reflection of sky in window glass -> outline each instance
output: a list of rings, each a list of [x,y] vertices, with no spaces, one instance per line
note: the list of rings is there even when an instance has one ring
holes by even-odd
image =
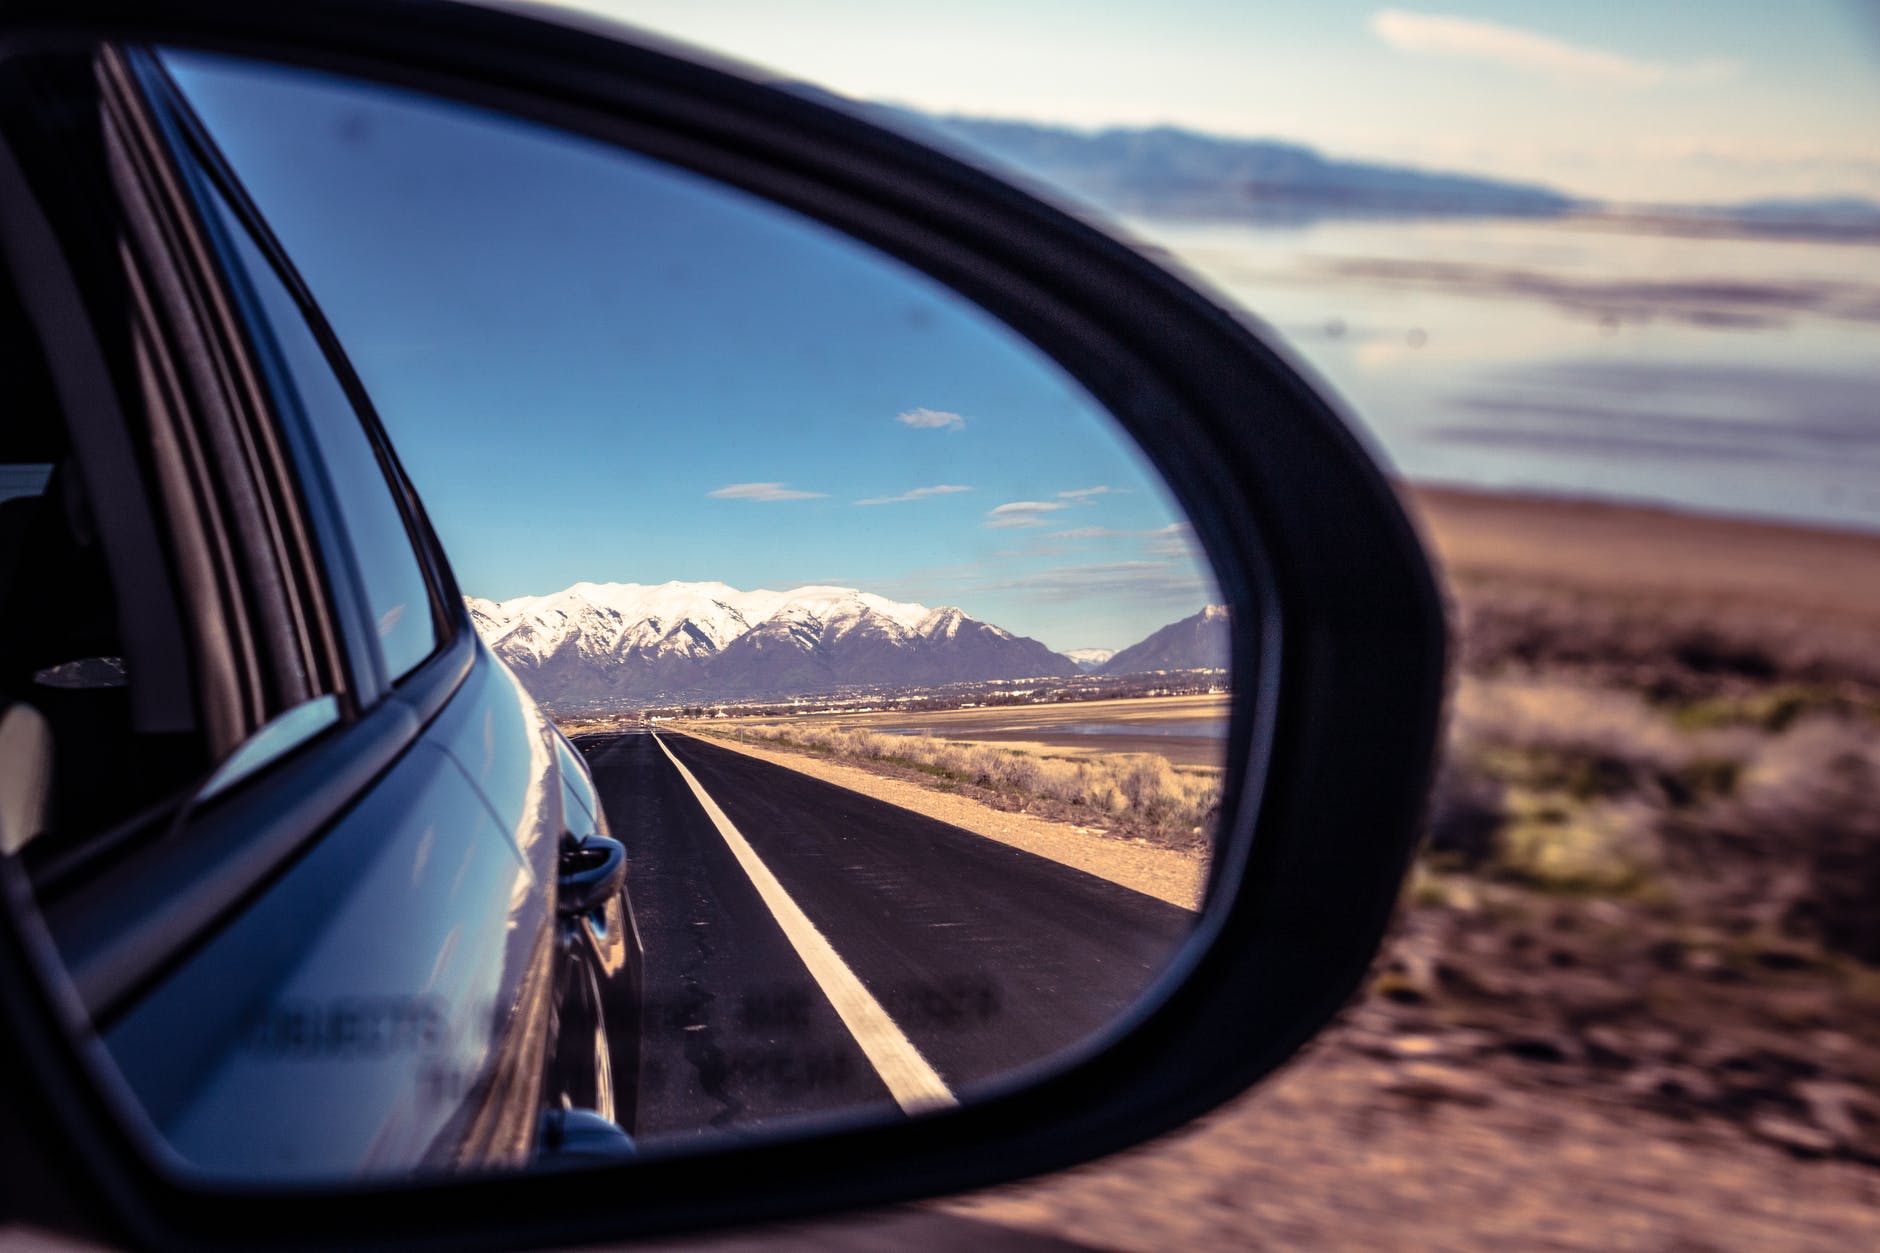
[[[0,464],[0,501],[21,497],[37,496],[43,494],[50,479],[52,468],[51,464]]]

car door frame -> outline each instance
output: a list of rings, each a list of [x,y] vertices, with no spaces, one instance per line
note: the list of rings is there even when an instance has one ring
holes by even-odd
[[[63,868],[47,886],[47,920],[61,940],[73,982],[91,1013],[104,1021],[277,874],[416,739],[460,686],[475,656],[475,637],[453,579],[363,390],[315,306],[257,214],[202,136],[191,133],[191,116],[164,98],[167,83],[153,62],[108,54],[100,61],[101,99],[139,146],[144,220],[155,219],[138,243],[146,265],[168,267],[169,302],[150,302],[141,315],[162,320],[165,337],[192,350],[166,356],[161,369],[172,375],[192,374],[194,406],[176,405],[169,416],[199,448],[217,439],[246,446],[255,467],[253,492],[287,520],[292,543],[277,543],[274,585],[298,594],[291,602],[325,665],[302,696],[332,695],[341,705],[335,730],[273,767],[270,795],[262,801],[236,794],[211,810],[164,813],[165,838],[106,840],[108,855]],[[449,635],[395,693],[370,653],[373,625],[349,572],[330,568],[335,546],[322,547],[318,532],[337,532],[308,516],[333,506],[305,490],[277,432],[273,406],[284,385],[251,347],[253,309],[243,309],[188,183],[193,176],[213,178],[287,284],[349,395],[405,515],[437,618]],[[230,548],[236,532],[265,525],[252,509],[230,514],[198,496],[205,527]],[[271,712],[253,701],[243,731],[252,735]],[[219,386],[228,404],[216,414],[200,401]],[[223,598],[195,616],[209,620],[231,598]],[[190,171],[182,151],[202,165]]]
[[[148,420],[188,473],[161,474],[151,496],[168,503],[172,537],[177,514],[188,514],[201,550],[224,559],[214,576],[189,583],[177,625],[183,636],[215,635],[225,654],[247,653],[206,678],[241,687],[209,755],[227,758],[149,812],[78,843],[15,885],[32,898],[31,921],[87,1034],[103,1035],[134,1008],[146,1005],[197,953],[295,870],[362,798],[394,773],[479,664],[501,668],[480,646],[442,551],[359,383],[290,265],[153,58],[106,49],[96,60],[96,97],[113,189],[122,195],[124,303],[137,326],[138,379]],[[398,508],[440,632],[430,655],[394,686],[372,656],[373,622],[353,584],[343,529],[307,516],[333,507],[286,457],[276,411],[291,385],[256,347],[260,311],[245,301],[229,255],[204,207],[202,179],[211,180],[265,254],[341,383]],[[285,716],[275,720],[255,675],[266,668],[268,645],[297,652],[299,687],[271,693]],[[507,1084],[521,1111],[506,1121],[535,1126],[547,1076],[535,1062],[519,1084]],[[320,700],[333,702],[334,716],[306,743],[278,733],[287,715]],[[233,572],[227,556],[244,530],[264,535],[262,561]],[[230,782],[233,764],[271,732],[280,744],[254,773]],[[244,609],[273,595],[288,606],[272,637]],[[533,873],[543,916],[554,917],[552,853]],[[153,1158],[165,1153],[148,1127],[138,1127],[132,1099],[123,1111]],[[489,797],[455,769],[463,791],[493,821]],[[135,614],[161,613],[161,605],[120,588]],[[545,945],[542,983],[554,987],[557,948]],[[311,636],[326,644],[325,671],[313,674]],[[271,557],[261,593],[240,584]],[[205,449],[226,454],[211,471]],[[546,735],[530,715],[524,733]]]

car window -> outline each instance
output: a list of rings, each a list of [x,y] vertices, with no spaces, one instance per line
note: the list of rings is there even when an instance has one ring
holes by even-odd
[[[0,464],[0,502],[23,497],[33,498],[43,495],[50,479],[53,467],[50,463]]]
[[[327,492],[344,532],[346,555],[326,554],[334,570],[352,568],[372,618],[387,680],[395,682],[410,672],[436,649],[438,630],[423,566],[413,546],[411,529],[368,433],[298,302],[251,235],[218,194],[213,200],[241,267],[252,286],[296,398],[304,430],[289,432],[304,478]]]
[[[88,834],[117,822],[170,787],[186,769],[138,736],[115,589],[109,576],[93,497],[72,455],[57,392],[9,270],[0,269],[0,374],[8,404],[0,424],[0,714],[6,721],[0,752],[7,773],[0,794],[0,850],[45,855],[48,830]],[[97,777],[113,780],[110,787],[96,786]]]

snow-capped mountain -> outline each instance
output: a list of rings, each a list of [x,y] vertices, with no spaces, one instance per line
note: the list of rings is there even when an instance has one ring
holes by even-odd
[[[1089,673],[1100,670],[1115,654],[1117,650],[1096,648],[1082,648],[1063,651],[1062,655],[1074,663],[1080,672]]]
[[[477,630],[514,669],[538,700],[570,708],[590,702],[655,698],[781,696],[872,684],[915,684],[1070,675],[1076,665],[1036,640],[1020,637],[949,607],[936,609],[892,600],[850,588],[815,586],[786,591],[742,591],[721,583],[668,583],[658,585],[581,583],[557,593],[498,602],[466,597]]]
[[[1115,654],[1100,669],[1106,675],[1120,675],[1165,670],[1226,669],[1229,661],[1228,613],[1224,605],[1210,605],[1195,615],[1159,629],[1142,641]]]

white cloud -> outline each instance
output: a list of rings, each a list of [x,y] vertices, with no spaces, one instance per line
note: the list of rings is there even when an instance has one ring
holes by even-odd
[[[956,413],[920,407],[899,413],[895,420],[906,426],[916,429],[934,429],[957,430],[962,429],[965,424],[964,416]]]
[[[989,555],[989,560],[998,561],[1030,560],[1042,558],[1054,558],[1082,550],[1069,546],[1046,543],[1038,543],[1026,547],[995,551]]]
[[[992,515],[1047,512],[1070,507],[1060,502],[1016,501],[999,505],[988,512]]]
[[[1071,507],[1062,501],[1015,501],[1000,505],[987,512],[984,527],[991,529],[1043,526],[1045,521],[1038,515]]]
[[[1054,540],[1119,539],[1134,538],[1143,540],[1146,548],[1156,556],[1190,556],[1199,552],[1191,525],[1185,522],[1178,522],[1158,528],[1143,530],[1125,530],[1099,526],[1078,527],[1050,532],[1043,538]]]
[[[1218,599],[1218,591],[1203,570],[1189,563],[1143,560],[1077,565],[1063,565],[1013,572],[1001,559],[910,571],[899,579],[878,580],[869,586],[877,594],[962,604],[993,595],[1012,596],[1035,604],[1092,603],[1167,603],[1197,597],[1207,601]],[[1016,556],[1032,555],[1021,550]]]
[[[1541,74],[1562,83],[1647,87],[1669,82],[1716,82],[1733,77],[1739,68],[1732,62],[1714,60],[1677,65],[1633,58],[1599,48],[1574,44],[1530,30],[1474,19],[1385,8],[1371,15],[1370,31],[1392,47],[1403,52],[1470,59]]]
[[[1097,601],[1156,601],[1214,594],[1211,586],[1192,565],[1158,561],[1130,561],[1049,568],[990,583],[989,590],[1024,593],[1029,599],[1045,602]]]
[[[773,502],[827,497],[827,493],[790,489],[780,482],[754,482],[728,485],[711,491],[707,495],[712,498]]]
[[[1178,522],[1147,533],[1145,551],[1153,556],[1163,558],[1184,558],[1198,562],[1204,560],[1204,555],[1191,525],[1185,522]]]
[[[969,486],[944,484],[912,489],[899,495],[870,498],[855,501],[854,505],[869,506],[908,502],[943,495],[962,493],[972,490]]]
[[[1062,491],[1056,494],[1059,498],[1072,499],[1082,499],[1110,493],[1116,490],[1106,485],[1100,485],[1091,487]]]

